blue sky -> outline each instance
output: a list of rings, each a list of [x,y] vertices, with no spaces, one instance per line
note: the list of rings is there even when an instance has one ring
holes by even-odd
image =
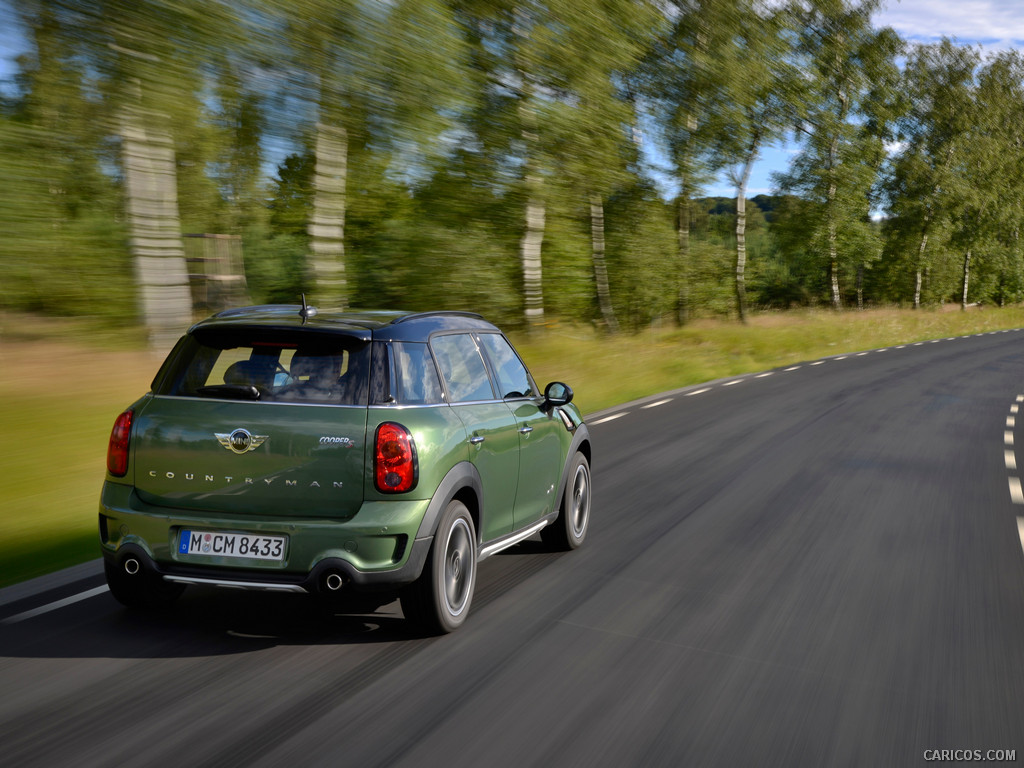
[[[986,52],[1015,48],[1024,50],[1024,0],[889,0],[873,20],[876,26],[892,26],[903,38],[915,43],[934,42],[946,35],[964,44],[980,45]],[[14,4],[18,0],[0,0],[0,82],[9,79],[15,70],[14,58],[23,51],[25,43],[18,27]],[[771,172],[786,170],[796,148],[795,144],[766,148],[752,174],[748,190],[748,196],[771,192]],[[709,195],[733,196],[734,188],[723,176],[718,182],[708,185],[704,191]],[[671,182],[665,177],[663,192],[669,197],[672,192]]]

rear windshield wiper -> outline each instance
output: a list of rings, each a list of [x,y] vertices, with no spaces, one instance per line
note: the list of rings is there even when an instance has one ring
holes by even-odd
[[[197,388],[196,393],[201,396],[206,397],[217,397],[242,400],[259,400],[261,396],[257,387],[252,385],[222,384],[218,385],[208,385]]]

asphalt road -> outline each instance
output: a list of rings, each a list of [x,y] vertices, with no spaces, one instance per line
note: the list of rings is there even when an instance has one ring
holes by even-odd
[[[590,537],[577,553],[547,554],[533,541],[483,562],[471,619],[454,635],[428,639],[407,634],[397,604],[371,616],[327,616],[295,597],[193,590],[166,614],[136,615],[124,610],[103,589],[95,566],[71,573],[62,585],[0,604],[0,761],[10,766],[466,766],[915,765],[943,755],[936,750],[969,750],[972,758],[1024,757],[1024,499],[1018,491],[1014,437],[1024,443],[1024,332],[1014,331],[841,356],[672,393],[593,417],[595,507]]]

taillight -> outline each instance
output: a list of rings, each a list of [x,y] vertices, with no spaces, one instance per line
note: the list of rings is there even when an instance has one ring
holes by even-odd
[[[129,446],[130,435],[134,412],[129,409],[118,416],[113,427],[108,445],[107,462],[107,468],[110,474],[117,477],[123,477],[127,472],[128,468]]]
[[[403,426],[393,423],[383,423],[377,428],[375,444],[375,485],[379,491],[387,493],[405,492],[414,488],[418,479],[418,465],[415,444],[411,435]]]

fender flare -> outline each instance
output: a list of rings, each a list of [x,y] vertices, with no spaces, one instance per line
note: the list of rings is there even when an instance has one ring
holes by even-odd
[[[415,537],[416,541],[426,538],[432,538],[435,533],[441,515],[453,497],[464,488],[469,488],[474,492],[481,510],[483,506],[483,491],[482,482],[477,468],[470,461],[462,461],[457,464],[447,473],[438,486],[423,517]]]
[[[566,455],[561,473],[560,482],[556,505],[552,513],[552,517],[556,519],[563,505],[564,495],[568,480],[569,465],[573,460],[577,452],[580,452],[580,447],[585,441],[589,446],[590,442],[589,431],[585,423],[581,423],[576,429]],[[585,457],[589,452],[584,452]],[[591,459],[587,456],[589,463]]]

